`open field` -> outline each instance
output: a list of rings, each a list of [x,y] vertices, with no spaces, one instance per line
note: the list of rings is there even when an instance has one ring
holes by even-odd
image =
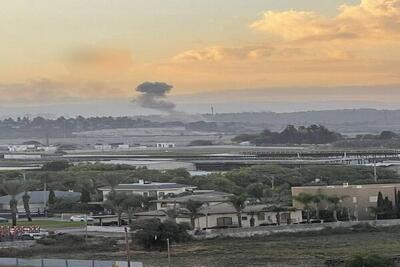
[[[18,220],[17,225],[22,226],[38,226],[44,229],[50,230],[54,230],[68,228],[81,228],[85,227],[85,223],[83,222],[72,222],[68,221],[52,220],[47,219],[45,220],[37,220],[33,219],[33,221],[29,222],[25,220]],[[5,223],[1,224],[0,225],[11,225],[10,221],[9,223]]]
[[[354,230],[327,230],[323,232],[269,236],[263,236],[251,238],[239,239],[219,239],[199,241],[192,242],[185,244],[174,246],[172,251],[174,266],[266,266],[267,263],[283,263],[293,266],[313,264],[311,266],[324,266],[325,261],[331,259],[340,259],[344,260],[350,258],[355,255],[368,255],[375,254],[396,257],[400,255],[400,227],[390,227],[377,229],[369,228]],[[139,260],[157,266],[163,266],[165,257],[150,257],[144,253],[139,253],[134,253],[135,260]]]
[[[195,241],[182,244],[173,244],[171,252],[172,266],[202,266],[206,267],[251,266],[289,267],[298,266],[325,266],[324,261],[332,259],[345,260],[357,255],[369,255],[374,254],[387,256],[395,258],[400,255],[400,226],[383,228],[359,227],[352,229],[325,230],[321,232],[290,234],[283,234],[271,236],[261,236],[250,238],[237,239],[229,238]],[[98,239],[94,239],[91,243],[91,249],[77,250],[62,244],[52,245],[51,249],[39,246],[16,254],[14,250],[10,256],[27,257],[58,258],[73,257],[79,259],[124,260],[124,247],[121,242],[120,249],[111,250],[107,242],[96,246],[93,242]],[[166,252],[151,251],[153,252],[144,251],[135,245],[132,249],[132,260],[142,262],[147,266],[167,266],[167,256]],[[1,256],[8,256],[4,250]]]

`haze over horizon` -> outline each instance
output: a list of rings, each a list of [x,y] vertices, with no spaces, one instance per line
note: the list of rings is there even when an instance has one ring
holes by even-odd
[[[327,0],[323,2],[308,0],[247,0],[214,1],[208,0],[172,1],[152,0],[147,1],[123,0],[117,2],[101,0],[71,1],[52,0],[34,1],[16,0],[3,3],[0,19],[2,38],[0,45],[0,108],[1,116],[30,113],[105,115],[129,115],[152,114],[152,110],[140,108],[131,101],[139,95],[134,89],[146,80],[170,84],[173,88],[164,98],[175,105],[177,110],[192,113],[207,113],[214,104],[217,112],[268,111],[280,112],[350,108],[396,109],[400,104],[400,0]]]

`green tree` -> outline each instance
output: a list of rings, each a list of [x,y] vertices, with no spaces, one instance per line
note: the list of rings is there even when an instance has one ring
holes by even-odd
[[[234,195],[229,197],[229,202],[232,204],[236,211],[237,215],[238,222],[240,229],[242,226],[242,212],[245,207],[247,198],[247,195],[243,194],[239,195]]]
[[[126,213],[127,213],[128,217],[129,224],[133,223],[132,222],[133,214],[144,207],[145,198],[141,195],[137,194],[127,194],[125,197],[125,198],[122,203],[123,208]]]
[[[8,181],[4,183],[3,183],[0,188],[2,192],[3,193],[10,196],[11,198],[9,203],[10,207],[11,214],[12,220],[12,226],[16,226],[17,222],[17,215],[18,211],[17,206],[18,208],[18,202],[16,199],[17,194],[18,194],[24,191],[24,186],[18,181]]]
[[[106,184],[111,187],[111,191],[114,191],[115,187],[121,183],[126,179],[121,177],[110,175],[108,175],[103,178],[105,184]]]
[[[54,205],[56,198],[55,193],[53,189],[50,189],[48,199],[48,204],[51,208],[52,205]]]
[[[190,212],[189,213],[191,224],[192,229],[196,228],[195,227],[195,221],[198,216],[199,209],[203,206],[204,203],[199,201],[189,200],[185,203],[185,205],[186,209]]]
[[[325,198],[330,206],[330,208],[332,211],[333,215],[333,219],[336,221],[338,221],[338,217],[337,215],[338,211],[340,211],[342,206],[341,204],[344,199],[348,198],[348,196],[342,196],[340,197],[336,195],[331,195],[333,196],[328,196]]]
[[[312,202],[314,198],[314,196],[310,194],[302,192],[298,195],[293,197],[294,200],[302,204],[303,208],[303,209],[306,213],[307,223],[311,223],[310,222],[311,206],[310,205]]]
[[[169,239],[170,243],[177,243],[184,242],[190,240],[190,237],[187,232],[188,228],[187,224],[178,224],[170,220],[162,222],[158,219],[154,219],[140,220],[136,221],[131,224],[131,230],[135,232],[134,235],[134,239],[146,249],[150,250],[157,249],[161,250],[166,249],[167,245],[167,239]]]
[[[60,161],[54,161],[45,163],[42,168],[43,171],[63,171],[68,169],[71,165],[68,161],[62,160]]]
[[[125,209],[125,205],[124,202],[127,198],[127,194],[119,192],[113,191],[111,191],[108,195],[107,199],[103,204],[104,207],[111,210],[113,213],[117,215],[118,221],[118,226],[121,226],[122,217],[122,213],[123,213]]]
[[[263,183],[253,183],[248,186],[247,185],[246,191],[248,195],[255,198],[260,201],[262,201],[264,196],[264,191],[265,187]]]
[[[81,194],[80,199],[81,203],[87,203],[91,201],[90,193],[88,189],[87,188],[83,188],[81,191]]]
[[[30,223],[32,220],[30,209],[30,204],[29,206],[30,199],[30,195],[25,191],[24,195],[22,197],[24,207],[26,215],[27,218]]]

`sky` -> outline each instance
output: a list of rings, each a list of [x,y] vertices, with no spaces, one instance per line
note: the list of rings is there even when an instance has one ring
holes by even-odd
[[[278,102],[337,101],[373,103],[387,103],[400,102],[400,13],[400,0],[148,0],[43,0],[39,1],[23,0],[5,0],[0,10],[0,103],[1,107],[13,105],[43,105],[43,112],[51,104],[129,101],[136,96],[135,87],[145,81],[165,82],[174,86],[170,93],[172,98],[195,103],[198,96],[213,95],[204,102],[219,98],[218,103],[237,103],[248,98],[246,91],[259,102]],[[223,98],[227,93],[231,93],[229,98]]]

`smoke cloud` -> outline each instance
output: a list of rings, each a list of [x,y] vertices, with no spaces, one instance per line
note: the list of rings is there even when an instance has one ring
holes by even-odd
[[[173,86],[166,83],[160,82],[145,82],[137,86],[136,91],[142,93],[133,101],[140,106],[144,108],[159,110],[171,113],[174,112],[175,104],[171,102],[164,100],[173,87]]]

